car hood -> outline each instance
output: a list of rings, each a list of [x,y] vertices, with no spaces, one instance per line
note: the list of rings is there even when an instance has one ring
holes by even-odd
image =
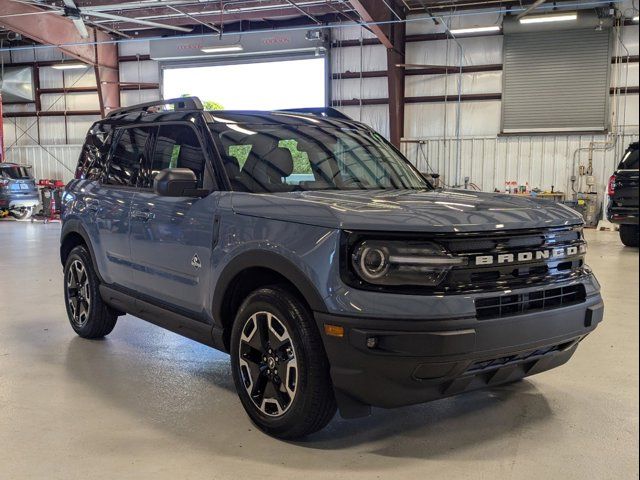
[[[466,190],[398,191],[359,191],[316,191],[264,194],[234,193],[232,202],[235,213],[252,216],[343,229],[382,231],[442,232],[487,231],[510,229],[524,229],[582,224],[582,218],[578,213],[563,205],[530,197],[491,193],[475,192]]]

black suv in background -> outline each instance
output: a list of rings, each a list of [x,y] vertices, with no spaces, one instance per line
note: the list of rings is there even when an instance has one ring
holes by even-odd
[[[607,215],[610,222],[620,225],[620,237],[623,244],[632,247],[638,247],[640,230],[639,223],[639,215],[640,211],[639,202],[639,162],[639,143],[635,142],[630,144],[617,168],[616,172],[610,177],[608,189],[609,201]]]
[[[39,203],[38,190],[34,179],[32,175],[30,166],[11,163],[0,163],[0,212],[7,212],[16,219],[25,219],[30,217]]]

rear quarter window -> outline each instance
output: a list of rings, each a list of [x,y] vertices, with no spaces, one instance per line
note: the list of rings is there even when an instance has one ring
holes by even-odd
[[[109,124],[101,123],[97,123],[92,126],[87,135],[85,141],[76,169],[75,178],[95,180],[101,179],[105,172],[106,166],[106,162],[113,138],[114,128]]]

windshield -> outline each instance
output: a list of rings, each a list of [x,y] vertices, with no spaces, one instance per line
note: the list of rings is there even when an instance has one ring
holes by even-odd
[[[221,151],[233,190],[256,193],[320,190],[422,190],[431,188],[430,184],[388,142],[375,132],[357,128],[346,129],[335,127],[319,126],[241,125],[229,122],[225,124],[212,124],[211,129]]]
[[[0,166],[0,178],[6,178],[15,180],[20,179],[31,179],[30,167],[20,166]]]

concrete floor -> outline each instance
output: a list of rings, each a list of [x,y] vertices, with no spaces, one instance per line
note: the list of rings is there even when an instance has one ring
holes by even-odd
[[[0,227],[0,479],[192,479],[247,478],[251,475],[286,478],[368,478],[505,478],[622,479],[638,477],[638,251],[622,247],[615,232],[589,232],[589,261],[601,281],[606,303],[605,321],[581,346],[570,364],[514,385],[392,411],[376,410],[372,417],[348,422],[336,417],[327,429],[304,442],[282,443],[259,432],[248,420],[234,391],[227,356],[129,316],[121,318],[113,333],[104,341],[87,341],[76,337],[68,325],[62,299],[62,273],[57,257],[59,226],[2,221]]]

